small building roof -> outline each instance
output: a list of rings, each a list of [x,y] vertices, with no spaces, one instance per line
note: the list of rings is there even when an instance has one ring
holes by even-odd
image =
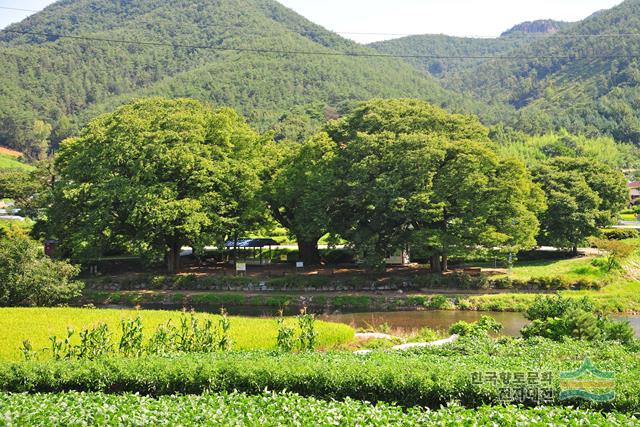
[[[268,238],[240,238],[236,240],[230,240],[225,243],[226,248],[232,248],[236,247],[241,248],[261,248],[267,246],[278,246],[279,244],[278,242],[272,239]]]
[[[627,187],[630,189],[635,189],[640,188],[640,181],[631,181],[633,182],[628,182]]]

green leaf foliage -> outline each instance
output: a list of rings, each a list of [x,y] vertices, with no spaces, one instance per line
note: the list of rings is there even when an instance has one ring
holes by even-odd
[[[607,165],[585,158],[558,157],[549,160],[533,170],[534,180],[540,184],[546,196],[548,208],[541,216],[541,227],[540,242],[563,248],[574,248],[583,243],[588,236],[598,235],[598,229],[612,224],[618,213],[628,205],[629,195],[625,179],[622,173]]]
[[[51,213],[52,221],[65,249],[75,257],[99,256],[101,250],[118,247],[163,253],[168,248],[172,257],[176,257],[182,245],[196,243],[209,237],[212,242],[248,228],[259,215],[260,206],[255,197],[260,185],[258,156],[260,152],[259,136],[231,109],[214,110],[196,101],[154,98],[132,102],[94,120],[77,137],[65,140],[55,160],[60,176]]]
[[[83,286],[81,282],[72,280],[79,272],[78,268],[64,261],[52,260],[44,254],[42,244],[31,239],[17,229],[12,228],[5,231],[0,230],[0,285],[0,306],[49,306],[64,303],[80,295]]]
[[[502,246],[521,247],[534,246],[538,223],[536,214],[544,205],[541,191],[532,182],[524,166],[519,161],[502,159],[495,154],[488,139],[488,130],[473,116],[451,115],[438,108],[417,100],[373,100],[362,104],[340,120],[327,125],[329,134],[338,146],[334,168],[337,176],[330,214],[334,230],[355,244],[359,251],[377,265],[385,257],[413,239],[414,245],[423,245],[433,256],[442,256],[446,269],[446,257],[474,248]]]
[[[340,352],[296,354],[265,352],[222,353],[207,355],[185,355],[169,358],[150,357],[135,359],[107,359],[74,361],[24,362],[18,363],[0,362],[0,392],[46,392],[85,391],[115,393],[138,393],[145,395],[199,394],[205,392],[235,391],[258,394],[266,390],[292,392],[323,399],[354,399],[375,402],[396,402],[404,407],[421,406],[437,409],[455,399],[468,408],[499,403],[501,383],[474,384],[472,374],[478,372],[552,372],[552,389],[559,391],[559,373],[578,368],[587,356],[601,369],[615,372],[616,396],[612,402],[592,402],[579,400],[553,401],[553,405],[636,412],[640,406],[637,346],[625,346],[610,342],[593,343],[569,340],[559,343],[539,338],[527,340],[501,340],[497,342],[487,338],[471,337],[440,348],[427,348],[404,352],[376,352],[366,355]]]
[[[107,395],[100,393],[74,393],[55,394],[0,394],[0,414],[9,425],[48,425],[53,419],[58,424],[70,425],[99,424],[120,424],[136,426],[151,425],[163,426],[208,424],[213,425],[250,425],[273,426],[328,425],[344,426],[355,425],[380,426],[396,425],[411,426],[438,425],[522,425],[573,425],[586,424],[593,426],[631,425],[639,422],[634,416],[617,412],[605,413],[567,408],[542,407],[530,409],[513,406],[484,406],[475,410],[452,404],[434,411],[412,408],[407,410],[392,404],[379,403],[375,405],[347,398],[343,401],[325,401],[313,398],[307,398],[291,393],[274,393],[266,392],[255,395],[240,393],[207,394],[196,396],[163,396],[156,398],[140,396],[135,394]]]

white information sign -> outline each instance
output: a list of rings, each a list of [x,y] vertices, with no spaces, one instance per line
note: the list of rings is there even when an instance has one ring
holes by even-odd
[[[296,267],[299,268],[304,268],[304,262],[296,262]]]
[[[236,271],[241,271],[243,272],[247,270],[247,264],[245,263],[236,263]]]

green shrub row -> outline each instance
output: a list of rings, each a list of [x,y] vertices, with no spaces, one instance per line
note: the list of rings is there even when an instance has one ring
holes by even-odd
[[[639,238],[640,236],[640,232],[636,229],[606,229],[601,232],[603,238],[611,240],[621,240]]]
[[[217,353],[205,355],[184,355],[180,357],[146,357],[134,359],[110,359],[67,361],[0,363],[0,392],[43,392],[88,391],[115,393],[136,392],[146,395],[195,394],[206,392],[238,391],[255,394],[265,390],[288,391],[324,399],[340,399],[351,398],[373,402],[396,402],[404,406],[424,406],[436,409],[455,399],[469,408],[502,402],[502,383],[474,382],[474,374],[492,372],[551,373],[553,378],[551,388],[558,393],[560,372],[577,370],[588,355],[598,368],[615,373],[615,400],[601,403],[578,400],[557,401],[557,393],[553,405],[570,405],[631,412],[640,409],[640,375],[639,349],[612,343],[589,343],[577,341],[558,343],[543,339],[520,340],[506,339],[496,342],[487,338],[469,337],[447,346],[406,352],[376,352],[366,355],[339,352],[298,354],[265,352],[233,353]],[[538,404],[525,396],[513,400],[529,405]]]
[[[394,425],[411,426],[440,425],[581,425],[597,426],[634,425],[640,421],[634,416],[616,412],[605,413],[567,408],[545,407],[526,409],[514,406],[484,406],[472,411],[454,403],[435,411],[427,411],[416,408],[406,410],[401,407],[384,403],[375,405],[350,399],[342,401],[325,401],[289,393],[280,394],[266,393],[255,395],[236,393],[207,394],[196,396],[164,396],[153,398],[133,394],[109,395],[98,393],[30,394],[0,394],[0,418],[9,425],[50,425],[54,419],[57,425],[122,425],[143,426],[150,425],[163,426],[186,425],[255,425],[266,426],[341,425],[382,426]]]
[[[498,289],[510,289],[526,291],[551,290],[599,290],[602,286],[601,282],[585,279],[573,280],[560,276],[541,277],[522,280],[505,277],[492,278],[485,275],[473,276],[463,272],[454,272],[449,274],[418,274],[406,277],[393,277],[380,282],[361,276],[349,276],[345,277],[292,275],[272,278],[259,282],[254,278],[230,276],[203,276],[189,275],[167,276],[152,276],[146,275],[120,278],[116,279],[106,277],[100,280],[88,282],[88,286],[93,289],[134,290],[157,290],[162,289],[185,290],[215,290],[219,291],[238,290],[305,290],[309,289],[326,290],[348,290],[352,291],[375,290],[419,289],[423,288],[438,289],[475,290]]]
[[[596,281],[585,279],[573,280],[560,276],[539,277],[526,280],[516,279],[508,277],[503,277],[491,278],[485,275],[473,276],[466,273],[458,272],[444,275],[416,275],[409,281],[420,288],[443,289],[477,290],[496,289],[510,289],[527,291],[550,290],[586,290],[593,289],[597,290],[601,288],[602,284]]]

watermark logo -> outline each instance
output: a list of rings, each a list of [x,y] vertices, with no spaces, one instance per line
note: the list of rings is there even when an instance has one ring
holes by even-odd
[[[559,399],[564,400],[574,398],[579,398],[601,402],[611,401],[615,399],[615,388],[614,373],[601,370],[595,367],[590,359],[586,358],[581,367],[574,371],[560,373],[560,390]]]

